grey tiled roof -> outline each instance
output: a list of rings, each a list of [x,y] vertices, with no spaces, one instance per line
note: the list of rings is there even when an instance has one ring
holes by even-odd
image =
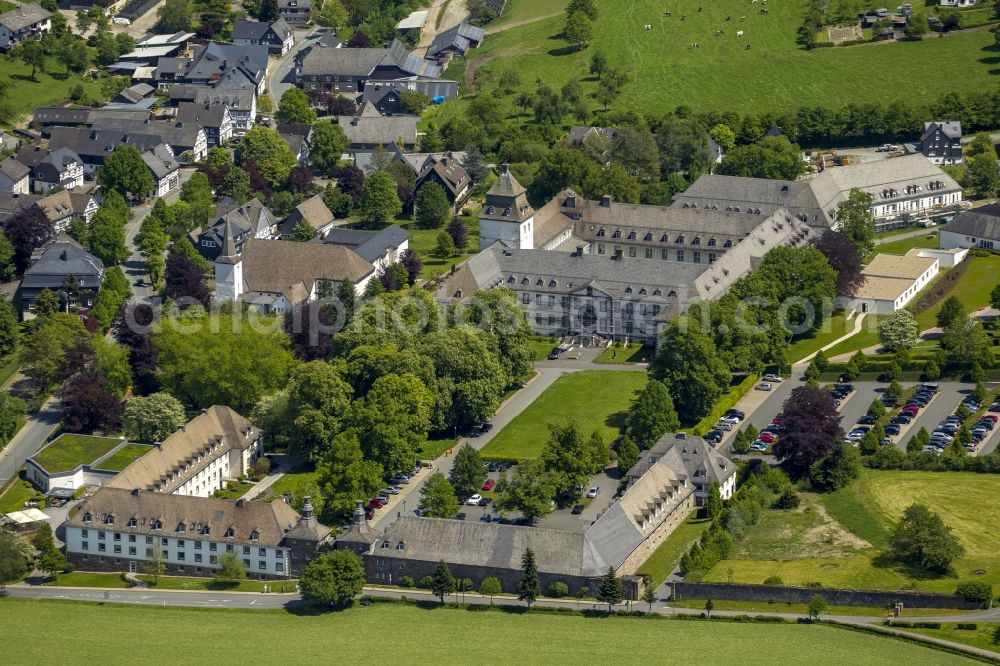
[[[385,54],[385,49],[365,48],[313,48],[303,60],[301,67],[301,75],[330,75],[364,77],[369,75]]]
[[[23,288],[34,289],[59,287],[66,276],[73,276],[82,282],[81,286],[92,289],[99,289],[104,272],[104,264],[100,259],[86,251],[82,246],[65,236],[61,236],[44,249],[38,259],[25,271],[21,286]]]
[[[156,180],[161,180],[177,170],[180,167],[173,155],[162,145],[158,145],[151,150],[142,153],[142,158],[153,173]]]
[[[13,157],[10,157],[0,162],[0,172],[16,183],[29,175],[30,169]]]
[[[2,25],[12,32],[17,32],[50,18],[52,14],[38,5],[33,3],[28,3],[0,15],[0,25]]]
[[[485,31],[481,28],[463,22],[456,26],[437,34],[427,51],[427,56],[434,56],[445,49],[454,48],[461,54],[465,54],[470,47],[471,43],[481,43],[485,35]]]
[[[324,239],[325,243],[337,245],[352,249],[362,258],[371,263],[385,256],[388,251],[398,249],[408,238],[407,231],[396,225],[390,225],[378,231],[371,231],[336,228],[330,230]]]
[[[416,143],[417,125],[417,118],[412,116],[363,117],[358,116],[339,116],[338,121],[352,145],[387,145],[401,140],[405,144],[411,145]]]
[[[961,121],[940,121],[938,122],[924,122],[924,132],[920,140],[923,141],[930,135],[934,133],[939,128],[944,135],[950,139],[961,139],[962,135]]]
[[[995,203],[964,211],[953,218],[951,222],[941,228],[940,230],[978,238],[1000,240],[1000,204]]]

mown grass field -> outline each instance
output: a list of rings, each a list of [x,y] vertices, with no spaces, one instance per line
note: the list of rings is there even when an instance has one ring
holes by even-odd
[[[848,320],[843,312],[830,317],[815,331],[810,335],[793,340],[789,347],[787,356],[790,362],[795,363],[841,337],[854,328],[854,319]]]
[[[695,110],[774,111],[815,104],[836,108],[851,102],[887,103],[898,100],[920,103],[932,102],[946,92],[975,90],[996,84],[1000,54],[987,30],[913,42],[805,51],[794,41],[807,5],[807,0],[772,3],[767,15],[745,0],[678,0],[666,4],[658,0],[596,0],[599,12],[590,46],[578,51],[559,38],[566,18],[561,15],[491,34],[480,48],[468,56],[465,69],[483,64],[492,70],[515,69],[527,88],[539,77],[557,89],[573,76],[583,80],[585,91],[591,93],[597,84],[586,71],[591,53],[604,50],[612,64],[628,73],[631,80],[614,106],[639,110],[648,115],[662,114],[683,103]],[[525,0],[513,6],[505,20],[513,25],[519,24],[518,14],[540,16],[550,11],[526,9],[536,3]],[[904,85],[883,85],[878,82],[908,82]],[[922,76],[913,78],[914,67],[919,67]],[[735,37],[737,30],[744,30],[744,38]],[[719,29],[726,31],[724,36],[714,36]],[[665,7],[673,16],[663,17]]]
[[[785,584],[798,585],[819,581],[823,586],[881,589],[918,589],[941,593],[952,593],[960,581],[974,580],[1000,585],[1000,509],[994,499],[1000,491],[1000,476],[965,473],[907,472],[865,470],[861,479],[849,488],[817,500],[817,496],[804,494],[802,507],[796,512],[769,511],[741,543],[735,558],[718,563],[705,579],[725,582],[731,569],[735,582],[760,583],[772,574],[781,577]],[[950,525],[967,551],[965,556],[954,563],[954,574],[935,578],[897,566],[877,567],[872,559],[887,546],[890,532],[906,507],[916,501],[922,502],[935,511]],[[984,575],[973,574],[978,569],[986,570]]]
[[[972,660],[911,643],[820,625],[715,623],[693,620],[657,620],[615,617],[606,618],[512,613],[485,610],[425,609],[409,605],[377,604],[336,613],[295,615],[282,611],[211,610],[86,604],[0,599],[0,623],[13,628],[30,616],[33,626],[59,628],[46,633],[45,640],[19,640],[11,646],[14,663],[47,663],[56,655],[72,655],[75,661],[133,665],[143,655],[154,655],[159,664],[206,663],[212,661],[296,664],[327,662],[335,654],[337,663],[370,663],[376,653],[380,660],[411,664],[468,664],[481,662],[485,655],[502,655],[505,662],[539,664],[600,663],[627,659],[628,663],[657,663],[691,661],[733,664],[807,663],[821,665],[905,663],[966,664]],[[142,636],[142,649],[137,653],[135,636]],[[343,640],[348,635],[360,640]]]
[[[906,628],[905,631],[927,636],[939,638],[995,652],[1000,650],[1000,646],[994,640],[994,636],[1000,625],[995,623],[976,623],[976,629],[958,629],[955,623],[943,623],[941,629],[926,629]]]
[[[693,513],[679,526],[670,535],[638,569],[639,573],[650,576],[650,585],[657,587],[673,572],[683,555],[710,525],[708,519],[699,519]]]
[[[647,375],[641,372],[584,371],[566,374],[557,380],[482,449],[483,456],[516,460],[534,459],[539,456],[549,438],[548,424],[568,421],[575,422],[585,437],[589,437],[596,429],[608,444],[617,436],[624,421],[624,414],[638,390],[645,386]]]

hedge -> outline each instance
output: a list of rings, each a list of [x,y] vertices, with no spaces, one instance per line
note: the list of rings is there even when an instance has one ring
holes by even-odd
[[[750,374],[740,383],[730,388],[729,392],[722,396],[715,406],[713,411],[696,423],[688,432],[695,433],[706,434],[719,419],[724,415],[726,411],[732,408],[755,386],[759,379],[759,374]]]

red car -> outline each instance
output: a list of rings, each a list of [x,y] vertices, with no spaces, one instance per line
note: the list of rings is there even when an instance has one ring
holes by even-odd
[[[773,419],[772,420],[771,425],[781,426],[782,424],[782,419],[778,417],[777,417]]]
[[[385,506],[386,502],[381,499],[376,497],[370,500],[369,507],[376,509],[381,508]]]
[[[769,432],[762,432],[759,437],[761,441],[767,444],[771,444],[777,441],[777,437],[773,433]]]
[[[900,413],[907,413],[917,415],[919,411],[919,407],[916,405],[910,405],[902,409]]]
[[[492,491],[496,485],[496,481],[492,479],[488,479],[481,485],[481,490],[486,491]]]
[[[998,417],[995,415],[991,414],[987,414],[980,417],[983,419],[989,420],[993,422],[995,425],[998,421]]]

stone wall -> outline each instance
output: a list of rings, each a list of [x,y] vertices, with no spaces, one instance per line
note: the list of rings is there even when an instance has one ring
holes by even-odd
[[[666,519],[629,555],[616,572],[620,575],[635,574],[639,568],[677,527],[683,523],[695,508],[695,493],[690,493],[681,504],[677,505]]]
[[[668,584],[670,598],[678,600],[688,598],[765,602],[772,601],[779,603],[807,603],[813,595],[819,594],[831,605],[882,607],[901,602],[905,608],[928,608],[973,609],[981,608],[979,603],[965,601],[961,596],[900,591],[862,590],[739,584],[674,582]]]

